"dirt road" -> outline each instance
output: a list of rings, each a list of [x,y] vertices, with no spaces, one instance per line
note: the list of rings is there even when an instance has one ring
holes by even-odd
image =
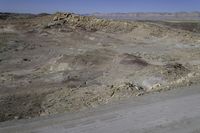
[[[120,103],[115,103],[111,105],[102,106],[97,109],[89,110],[88,111],[76,114],[69,114],[58,115],[50,117],[43,117],[30,120],[25,120],[6,122],[0,124],[0,132],[3,133],[69,133],[133,133],[174,133],[196,133],[200,132],[200,90],[198,86],[194,86],[190,88],[184,88],[173,90],[163,93],[157,93],[135,98],[128,101],[123,101]]]

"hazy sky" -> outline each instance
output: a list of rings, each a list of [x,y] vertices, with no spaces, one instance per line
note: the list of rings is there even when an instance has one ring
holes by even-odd
[[[83,13],[104,12],[167,12],[188,11],[200,11],[200,0],[0,0],[0,12],[17,12],[36,13],[47,12],[52,13],[58,11],[68,11],[78,13]]]

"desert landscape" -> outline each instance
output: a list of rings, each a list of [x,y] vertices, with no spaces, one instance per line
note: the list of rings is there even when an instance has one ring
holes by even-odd
[[[78,112],[90,108],[95,108],[102,105],[136,96],[146,95],[150,93],[170,90],[185,86],[189,86],[200,83],[200,24],[197,13],[194,20],[159,20],[154,21],[138,20],[124,20],[124,18],[116,20],[107,19],[99,15],[82,15],[71,13],[63,13],[59,12],[54,14],[40,14],[36,15],[28,14],[23,14],[1,13],[0,16],[0,122],[16,119],[29,119],[35,117],[44,116],[68,112]]]

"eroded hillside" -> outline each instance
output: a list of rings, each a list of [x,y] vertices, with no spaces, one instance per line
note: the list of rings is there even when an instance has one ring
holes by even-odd
[[[0,121],[4,121],[13,119],[28,118],[71,111],[77,111],[116,101],[134,96],[140,96],[152,92],[166,90],[174,88],[199,83],[200,55],[200,35],[189,31],[178,29],[173,29],[172,27],[161,24],[145,22],[111,21],[113,20],[98,19],[94,17],[81,16],[76,14],[68,13],[57,13],[53,15],[45,14],[31,17],[0,19],[0,109]]]

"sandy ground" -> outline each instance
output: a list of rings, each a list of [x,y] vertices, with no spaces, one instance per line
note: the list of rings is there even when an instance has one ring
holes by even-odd
[[[198,83],[200,78],[200,51],[200,35],[189,31],[171,28],[165,25],[155,23],[135,22],[110,21],[67,14],[59,15],[47,15],[24,19],[0,20],[0,121],[33,117],[66,112],[75,112],[89,108],[92,108],[115,101],[129,98],[133,96],[138,96],[155,91],[160,91],[183,86],[188,86]]]
[[[8,121],[0,124],[0,132],[3,133],[53,133],[92,133],[100,133],[104,132],[115,133],[150,133],[167,133],[171,132],[176,133],[199,133],[200,129],[199,125],[200,121],[199,106],[200,91],[199,86],[193,86],[180,88],[165,92],[151,94],[140,97],[133,97],[128,100],[124,100],[119,102],[111,103],[99,107],[95,109],[91,109],[77,113],[69,113],[43,117],[27,120],[18,120]]]

